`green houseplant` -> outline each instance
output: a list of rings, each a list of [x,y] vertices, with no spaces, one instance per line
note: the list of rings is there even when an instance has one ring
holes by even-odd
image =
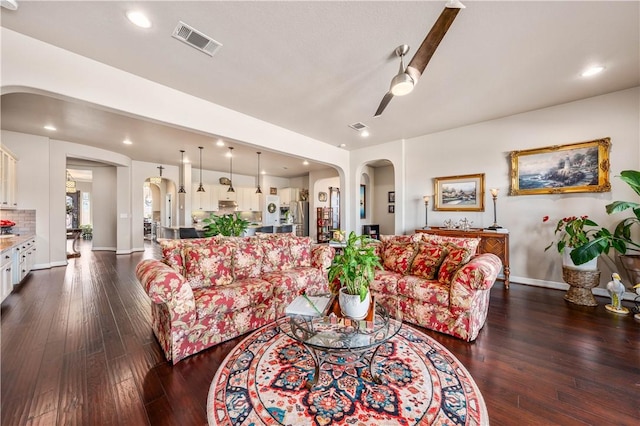
[[[352,230],[346,240],[346,243],[341,253],[336,255],[328,271],[328,279],[331,284],[337,279],[340,283],[340,288],[339,299],[341,308],[345,314],[356,319],[366,316],[369,306],[370,301],[369,292],[369,286],[374,277],[375,269],[383,268],[373,246],[366,244],[372,240],[366,235],[357,236]],[[342,295],[351,296],[356,296],[360,304],[357,308],[361,314],[364,309],[364,315],[358,314],[349,314],[346,304],[357,303],[346,300],[352,299]]]
[[[238,213],[232,214],[216,215],[212,213],[209,218],[206,218],[202,221],[207,224],[204,228],[204,235],[207,237],[218,235],[229,236],[241,236],[248,226],[249,222],[241,218]]]
[[[632,234],[633,225],[640,225],[640,204],[628,201],[615,201],[605,207],[608,214],[612,214],[631,209],[633,215],[624,219],[617,224],[612,232],[606,228],[601,228],[594,234],[594,238],[586,243],[575,248],[571,253],[571,257],[576,264],[581,264],[597,257],[603,253],[607,254],[611,248],[623,255],[625,255],[629,249],[634,250],[640,250],[640,241],[636,240]],[[621,172],[619,177],[632,188],[637,195],[640,196],[640,172],[633,170],[626,170]]]

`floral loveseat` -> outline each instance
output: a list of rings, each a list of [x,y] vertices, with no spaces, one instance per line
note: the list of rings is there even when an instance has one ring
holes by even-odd
[[[313,245],[309,237],[296,237],[290,234],[267,234],[253,237],[218,237],[182,240],[167,240],[160,243],[163,254],[163,260],[149,259],[141,261],[136,267],[136,275],[152,301],[152,322],[153,330],[167,358],[175,364],[182,359],[209,347],[260,327],[284,315],[285,308],[303,290],[314,292],[328,291],[327,270],[334,256],[334,250],[327,246]]]
[[[480,239],[446,237],[420,233],[406,236],[381,236],[381,242],[377,244],[376,249],[384,269],[376,272],[375,278],[370,287],[372,293],[380,303],[397,306],[402,312],[403,320],[469,341],[475,340],[486,319],[488,311],[490,291],[502,267],[500,259],[492,254],[475,254]]]

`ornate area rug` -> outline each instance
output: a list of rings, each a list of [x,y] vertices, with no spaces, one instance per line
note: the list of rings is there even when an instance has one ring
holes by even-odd
[[[363,425],[488,425],[488,415],[482,396],[469,373],[449,351],[428,336],[406,325],[377,352],[374,371],[380,378],[381,384],[373,382],[367,365],[359,361],[352,363],[347,359],[337,365],[326,363],[322,365],[318,384],[308,391],[304,383],[313,376],[314,363],[307,349],[281,331],[280,326],[286,327],[286,318],[257,330],[232,350],[218,370],[210,387],[207,405],[209,425],[326,425],[330,424]]]

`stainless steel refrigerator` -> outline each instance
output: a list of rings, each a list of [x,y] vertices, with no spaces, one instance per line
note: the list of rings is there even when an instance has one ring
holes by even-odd
[[[309,201],[292,201],[290,204],[290,214],[293,218],[293,222],[296,226],[296,236],[309,236]]]

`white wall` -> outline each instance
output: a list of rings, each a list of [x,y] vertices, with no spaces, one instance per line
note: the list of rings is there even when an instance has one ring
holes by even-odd
[[[118,187],[116,183],[116,179],[117,175],[115,167],[97,167],[93,169],[93,192],[94,190],[93,205],[94,210],[93,217],[93,250],[108,250],[115,251],[117,244],[117,212],[115,200]]]
[[[510,231],[511,276],[513,281],[544,285],[562,282],[559,254],[551,250],[544,252],[544,248],[553,240],[553,226],[561,217],[572,215],[587,215],[601,225],[611,225],[619,220],[620,216],[610,217],[606,214],[604,206],[614,200],[628,200],[637,199],[631,190],[615,176],[624,169],[639,169],[640,131],[640,88],[636,88],[605,95],[412,139],[406,141],[406,168],[405,203],[408,207],[404,232],[410,232],[424,224],[424,208],[417,208],[417,201],[428,192],[433,195],[433,177],[486,173],[486,188],[500,188],[500,194],[497,203],[498,223]],[[612,146],[610,156],[612,192],[602,193],[508,196],[510,181],[510,165],[508,158],[510,151],[544,147],[598,139],[611,136]],[[429,212],[430,225],[441,225],[446,218],[458,219],[466,217],[474,221],[474,226],[485,227],[493,223],[493,210],[490,194],[485,192],[485,212]],[[602,283],[611,279],[605,261],[601,259]],[[542,224],[542,218],[546,215],[551,217],[550,223]]]
[[[388,192],[395,191],[394,170],[394,166],[387,166],[385,167],[372,168],[374,174],[375,184],[372,188],[374,192],[374,198],[377,202],[372,206],[374,222],[380,225],[380,234],[395,234],[395,214],[387,212],[390,204],[395,206],[398,203],[388,203]]]

